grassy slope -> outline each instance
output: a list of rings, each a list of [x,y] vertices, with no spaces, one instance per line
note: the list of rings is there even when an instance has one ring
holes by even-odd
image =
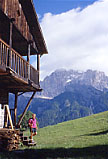
[[[38,135],[33,139],[37,141],[37,148],[57,148],[61,147],[66,148],[73,148],[71,147],[77,148],[88,147],[98,145],[104,145],[108,144],[108,140],[105,139],[108,138],[107,130],[108,132],[108,112],[103,112],[105,113],[102,113],[94,115],[87,117],[82,118],[70,121],[69,121],[52,126],[49,126],[38,130]]]
[[[85,159],[92,158],[97,159],[97,158],[101,159],[102,158],[108,158],[108,153],[107,155],[108,149],[108,111],[107,111],[105,112],[87,117],[82,118],[58,124],[53,126],[49,126],[38,130],[38,135],[33,139],[38,142],[37,143],[37,147],[27,148],[26,146],[26,150],[21,154],[20,158],[29,158],[30,152],[32,152],[32,156],[36,156],[37,154],[37,158],[54,158],[52,157],[59,158],[66,158],[70,157],[75,158],[80,157],[80,159],[83,157],[87,158]],[[29,131],[24,134],[29,134]],[[20,149],[25,149],[25,147],[24,147]]]

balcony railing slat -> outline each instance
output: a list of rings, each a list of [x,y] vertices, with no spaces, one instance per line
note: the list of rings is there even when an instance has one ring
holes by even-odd
[[[1,59],[1,63],[3,66],[3,45],[2,43],[1,50],[2,48]]]
[[[2,54],[1,47],[1,41],[0,44],[0,66],[1,64],[1,52]]]

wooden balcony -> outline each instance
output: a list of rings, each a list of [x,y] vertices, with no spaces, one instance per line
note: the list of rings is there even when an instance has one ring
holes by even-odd
[[[9,45],[7,45],[4,41],[0,39],[0,87],[2,87],[6,89],[10,92],[22,92],[37,91],[35,90],[40,91],[39,82],[39,71],[38,71],[32,66],[19,54],[13,49],[11,49]]]

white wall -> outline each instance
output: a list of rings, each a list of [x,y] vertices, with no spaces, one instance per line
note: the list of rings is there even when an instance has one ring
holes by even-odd
[[[2,109],[2,105],[0,103],[0,128],[3,128],[4,124],[4,109]]]

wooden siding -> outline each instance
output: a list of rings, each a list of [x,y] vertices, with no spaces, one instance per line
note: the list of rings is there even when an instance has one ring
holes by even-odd
[[[36,44],[36,46],[38,50],[38,54],[46,54],[48,53],[45,42],[43,36],[41,28],[39,24],[38,17],[35,11],[35,9],[33,4],[33,0],[19,0],[20,4],[21,3],[23,11],[25,15],[30,28],[30,30],[32,34]]]
[[[33,38],[30,32],[30,30],[24,14],[22,9],[21,5],[18,0],[0,0],[0,7],[5,14],[10,18],[14,18],[15,20],[14,25],[15,23],[15,25],[21,33],[25,38],[26,39],[29,41],[29,40],[33,40]]]
[[[1,90],[0,91],[0,104],[8,104],[8,92],[7,92],[4,90],[5,91]]]

